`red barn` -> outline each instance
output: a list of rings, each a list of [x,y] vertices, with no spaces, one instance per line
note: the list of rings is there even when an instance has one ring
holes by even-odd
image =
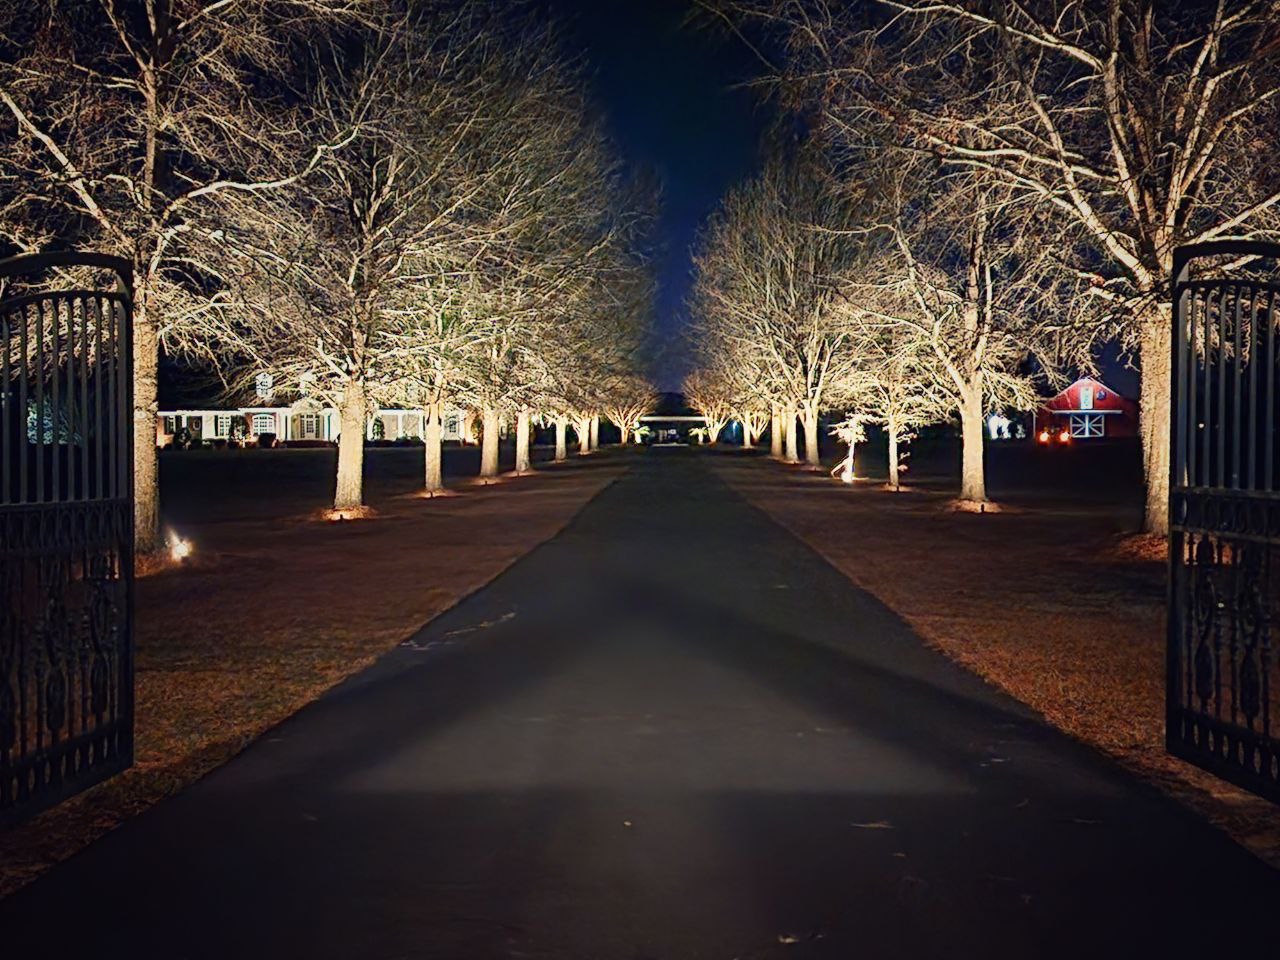
[[[1135,402],[1121,395],[1096,379],[1086,377],[1079,379],[1043,405],[1036,415],[1035,436],[1042,442],[1048,442],[1043,434],[1048,433],[1051,439],[1057,441],[1065,430],[1073,441],[1103,438],[1127,438],[1136,436],[1138,431],[1138,408]]]

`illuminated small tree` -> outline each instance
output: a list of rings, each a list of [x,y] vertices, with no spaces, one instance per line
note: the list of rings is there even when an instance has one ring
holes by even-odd
[[[868,415],[857,413],[848,413],[844,420],[831,426],[829,431],[846,446],[846,455],[831,471],[832,476],[839,475],[840,480],[847,484],[853,484],[855,477],[855,457],[857,444],[866,440],[865,423],[870,419]]]
[[[603,409],[606,416],[620,431],[620,444],[624,445],[634,436],[635,442],[639,442],[640,419],[652,409],[656,393],[646,379],[633,375],[615,378],[606,388],[606,397]]]
[[[859,393],[860,410],[869,420],[883,425],[888,447],[888,484],[896,490],[900,488],[900,473],[903,468],[902,446],[911,439],[918,428],[944,421],[953,416],[953,407],[945,391],[938,389],[924,339],[911,329],[898,324],[883,324],[879,318],[865,316],[854,311],[854,316],[862,319],[867,327],[857,340],[862,376]]]
[[[683,385],[683,392],[687,402],[705,418],[707,441],[711,444],[717,443],[720,433],[730,420],[733,413],[730,388],[727,382],[712,369],[697,369],[686,378]]]

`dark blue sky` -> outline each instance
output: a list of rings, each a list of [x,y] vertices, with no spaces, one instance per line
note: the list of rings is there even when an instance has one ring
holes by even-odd
[[[582,52],[593,75],[593,92],[625,157],[636,169],[656,172],[664,190],[659,239],[665,249],[658,267],[657,325],[660,336],[669,340],[679,335],[691,276],[690,248],[698,228],[728,187],[753,173],[759,163],[761,138],[769,116],[750,93],[733,87],[756,68],[745,48],[714,31],[684,24],[689,0],[548,0],[550,6],[565,22],[571,52]],[[678,356],[662,358],[654,372],[661,389],[677,389],[683,372]]]

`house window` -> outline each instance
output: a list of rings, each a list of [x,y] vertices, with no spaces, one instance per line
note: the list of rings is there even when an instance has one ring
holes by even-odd
[[[1092,385],[1081,385],[1079,392],[1079,406],[1081,410],[1092,410],[1094,406],[1094,389]]]
[[[1073,414],[1070,418],[1070,433],[1073,438],[1102,438],[1105,434],[1105,417],[1099,414]]]
[[[460,431],[460,417],[456,414],[450,414],[445,418],[444,425],[444,432],[449,435],[457,435]]]
[[[299,416],[299,430],[301,439],[315,439],[318,435],[318,415],[312,414],[303,414]]]
[[[252,432],[256,435],[275,432],[275,417],[271,414],[258,413],[253,415],[252,420]]]
[[[220,438],[225,438],[229,436],[231,427],[231,416],[226,414],[220,414],[215,417],[215,425],[214,436]]]

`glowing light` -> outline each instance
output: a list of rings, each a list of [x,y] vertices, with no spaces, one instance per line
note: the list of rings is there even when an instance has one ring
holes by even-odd
[[[361,506],[342,508],[332,508],[321,511],[319,515],[321,519],[332,522],[342,522],[369,519],[375,516],[375,512],[370,507],[362,505]]]
[[[1040,433],[1038,438],[1040,443],[1049,443],[1050,439],[1050,434],[1048,430],[1042,430]]]
[[[166,536],[170,558],[175,562],[180,562],[190,557],[193,552],[193,545],[191,541],[183,538],[174,532],[170,530]]]
[[[1070,432],[1065,429],[1059,433],[1058,438],[1060,443],[1066,443],[1070,441]]]

